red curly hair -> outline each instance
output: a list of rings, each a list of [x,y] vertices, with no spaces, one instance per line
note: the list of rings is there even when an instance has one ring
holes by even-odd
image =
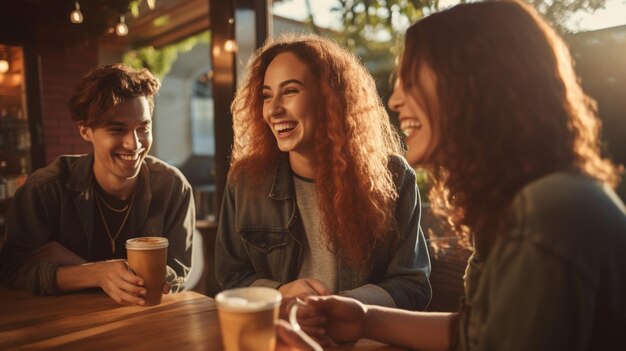
[[[599,139],[600,122],[596,116],[594,103],[583,93],[573,69],[571,57],[565,43],[531,6],[517,0],[503,0],[459,5],[423,19],[408,29],[400,70],[403,85],[407,92],[419,94],[418,74],[423,64],[434,70],[441,114],[436,117],[441,142],[434,151],[429,166],[434,183],[430,195],[434,208],[449,221],[466,244],[491,243],[504,224],[505,212],[518,191],[533,180],[555,171],[571,171],[586,175],[613,186],[618,183],[620,170],[600,156]]]
[[[325,229],[326,241],[333,244],[335,254],[349,265],[358,265],[367,261],[376,242],[389,239],[395,228],[393,210],[398,194],[387,166],[391,155],[401,155],[402,149],[398,135],[393,128],[375,87],[374,80],[356,56],[329,40],[315,35],[295,36],[291,35],[267,42],[251,59],[247,66],[246,77],[237,92],[231,108],[233,114],[234,142],[231,158],[231,171],[235,180],[244,171],[250,175],[261,175],[261,170],[273,167],[280,153],[275,138],[263,119],[262,110],[262,90],[266,68],[279,53],[290,52],[308,65],[320,88],[319,125],[315,135],[315,152],[319,166],[315,177],[318,202]]]

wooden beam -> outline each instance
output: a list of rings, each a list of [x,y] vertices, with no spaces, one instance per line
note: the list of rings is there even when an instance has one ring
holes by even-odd
[[[210,56],[213,69],[213,77],[212,81],[213,87],[214,110],[215,156],[215,169],[216,195],[218,202],[216,214],[218,219],[230,163],[230,154],[233,142],[232,115],[230,111],[230,104],[234,97],[236,86],[235,59],[235,53],[224,49],[227,40],[234,40],[234,23],[229,19],[234,19],[234,0],[209,0],[209,14],[211,26],[211,35]]]
[[[134,43],[134,47],[152,46],[156,48],[159,48],[166,45],[177,42],[181,40],[210,29],[208,17],[202,17],[186,23],[184,25],[172,29],[167,32],[159,34],[159,35],[144,41],[138,41]]]
[[[233,143],[232,115],[229,109],[235,94],[237,83],[237,62],[247,62],[250,54],[257,48],[261,46],[267,37],[268,29],[272,25],[269,18],[271,0],[209,0],[209,7],[212,37],[210,53],[213,67],[213,89],[215,125],[215,141],[216,145],[215,164],[216,195],[219,202],[217,215],[219,219],[219,212],[230,164],[230,155]],[[232,40],[237,43],[237,51],[226,51],[225,46],[227,40]],[[249,21],[251,11],[254,25],[250,25]],[[244,47],[247,43],[251,43],[252,47]]]
[[[24,70],[26,90],[28,115],[31,141],[31,169],[35,170],[45,166],[46,162],[45,146],[43,132],[43,120],[41,90],[41,63],[40,56],[35,48],[30,45],[25,45],[23,49],[24,51]]]
[[[273,32],[273,26],[271,12],[271,0],[255,0],[256,26],[256,40],[257,48],[262,46],[267,38],[271,36]]]

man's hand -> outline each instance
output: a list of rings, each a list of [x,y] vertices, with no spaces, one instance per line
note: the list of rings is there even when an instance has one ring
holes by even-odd
[[[165,282],[163,286],[162,292],[164,293],[162,294],[168,294],[170,292],[171,288],[171,284],[170,284],[167,282]]]
[[[121,305],[144,305],[146,301],[142,298],[148,291],[143,287],[144,281],[139,277],[128,271],[128,267],[124,260],[110,260],[112,261],[99,262],[93,264],[98,266],[98,276],[97,278],[98,284],[111,298]],[[169,291],[169,285],[166,290]],[[165,291],[166,286],[162,289]]]

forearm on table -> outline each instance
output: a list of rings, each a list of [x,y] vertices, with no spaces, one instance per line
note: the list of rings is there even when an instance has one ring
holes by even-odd
[[[87,262],[86,261],[63,246],[56,242],[50,242],[28,253],[13,253],[18,250],[11,248],[4,248],[8,252],[3,252],[2,261],[2,276],[3,284],[17,288],[27,290],[37,295],[54,295],[59,293],[56,282],[56,271],[59,266],[64,266],[79,265]]]
[[[105,262],[97,262],[93,263],[88,263],[80,265],[62,266],[57,268],[55,277],[56,287],[59,292],[66,292],[78,290],[95,287],[99,287],[100,275],[99,275],[101,266]]]
[[[452,338],[450,334],[452,329],[452,323],[456,322],[457,313],[414,312],[376,306],[369,306],[365,316],[364,337],[392,345],[421,350],[448,350]]]
[[[381,287],[377,285],[371,284],[366,284],[366,285],[350,290],[346,290],[339,293],[340,296],[344,296],[353,298],[365,304],[382,306],[389,307],[397,307],[395,302],[393,298],[386,290]]]
[[[25,260],[25,264],[29,264],[35,262],[50,262],[65,266],[70,265],[78,265],[86,263],[87,261],[62,245],[57,242],[52,241],[35,250],[29,254]]]
[[[4,285],[13,287],[17,289],[29,291],[36,295],[53,295],[58,294],[55,285],[54,277],[58,264],[49,262],[37,262],[39,263],[23,264],[18,264],[14,272],[4,277],[2,284]]]

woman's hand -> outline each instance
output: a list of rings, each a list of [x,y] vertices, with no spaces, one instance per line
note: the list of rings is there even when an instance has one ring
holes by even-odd
[[[303,331],[304,331],[325,347],[334,346],[338,343],[355,341],[363,337],[365,317],[368,308],[357,300],[336,296],[312,296],[306,299],[309,306],[298,308],[298,321]],[[292,348],[298,350],[311,350],[307,344],[291,327],[287,322],[281,321],[278,326],[279,350],[288,350]]]
[[[128,267],[124,260],[112,260],[102,262],[94,263],[97,267],[98,276],[97,278],[98,284],[113,300],[122,305],[142,305],[146,303],[143,297],[148,291],[143,287],[144,283],[143,279],[128,271]]]
[[[314,310],[316,314],[324,316],[325,320],[324,326],[326,335],[330,337],[333,341],[338,343],[356,341],[363,337],[365,319],[367,308],[364,304],[354,299],[340,296],[322,296],[318,297],[310,297],[306,300],[309,306]]]
[[[324,325],[326,321],[326,317],[318,312],[309,305],[299,305],[298,308],[296,318],[302,330],[323,346],[327,347],[336,345],[333,341],[326,336],[326,332]],[[289,320],[290,307],[295,303],[296,297],[284,297],[281,303],[280,312],[280,318],[288,322]]]
[[[278,289],[284,297],[298,297],[303,299],[309,296],[325,295],[329,295],[331,292],[323,283],[316,279],[308,278],[301,278],[285,284]]]
[[[276,351],[313,351],[313,348],[311,347],[296,333],[288,322],[283,320],[279,320],[277,326],[277,342]]]

